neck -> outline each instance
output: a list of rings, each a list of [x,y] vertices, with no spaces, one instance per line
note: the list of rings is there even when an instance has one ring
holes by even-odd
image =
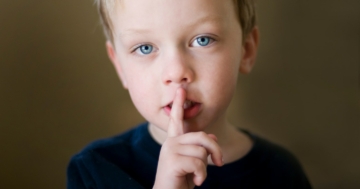
[[[237,129],[227,121],[224,115],[224,117],[220,119],[215,123],[206,127],[203,131],[206,133],[210,134],[214,134],[217,138],[220,146],[222,145],[220,144],[226,144],[230,138],[229,135],[230,135]],[[164,143],[167,137],[167,132],[163,130],[159,127],[151,123],[149,125],[149,131],[154,140],[161,145]]]
[[[250,138],[246,134],[239,132],[237,128],[231,124],[224,118],[221,118],[218,122],[207,127],[203,131],[209,134],[214,134],[218,139],[218,144],[222,150],[225,163],[229,163],[237,160],[246,155],[250,150],[252,146],[252,142]],[[155,125],[150,123],[149,130],[150,134],[154,139],[157,142],[161,145],[164,143],[167,137],[167,132]],[[210,157],[208,160],[209,164],[213,164]]]

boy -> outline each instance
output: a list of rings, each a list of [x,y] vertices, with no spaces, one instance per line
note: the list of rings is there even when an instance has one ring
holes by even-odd
[[[106,44],[108,54],[124,86],[129,92],[135,106],[148,122],[118,136],[93,143],[72,158],[68,168],[68,188],[145,188],[168,189],[213,188],[311,188],[309,183],[298,162],[289,152],[248,132],[237,129],[226,120],[226,111],[235,90],[238,72],[249,73],[254,65],[258,44],[258,29],[255,24],[254,0],[97,0],[108,40]]]

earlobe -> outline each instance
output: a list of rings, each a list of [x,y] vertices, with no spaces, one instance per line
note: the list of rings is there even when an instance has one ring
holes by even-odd
[[[242,50],[242,57],[239,71],[244,74],[246,74],[250,73],[253,67],[254,66],[258,48],[259,38],[259,31],[257,26],[255,26],[251,32],[248,35],[244,42]]]
[[[123,86],[126,90],[128,88],[127,85],[127,83],[125,77],[124,77],[122,69],[116,53],[115,49],[113,45],[110,41],[107,41],[106,43],[106,47],[109,59],[110,59],[113,64],[118,75],[120,80],[121,80]]]

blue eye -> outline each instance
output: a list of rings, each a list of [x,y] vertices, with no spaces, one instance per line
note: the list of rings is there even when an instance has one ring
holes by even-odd
[[[150,54],[152,52],[153,48],[151,45],[141,45],[138,49],[140,50],[142,54]]]
[[[201,46],[207,46],[210,42],[211,39],[209,37],[204,36],[196,38],[197,43]]]

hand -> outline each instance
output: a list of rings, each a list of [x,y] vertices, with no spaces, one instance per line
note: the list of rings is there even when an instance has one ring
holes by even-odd
[[[154,188],[155,189],[193,189],[195,185],[200,186],[207,176],[206,168],[208,163],[207,158],[210,154],[213,161],[218,166],[223,166],[221,149],[217,143],[217,139],[214,135],[201,132],[184,133],[183,128],[183,106],[186,96],[184,89],[181,88],[177,90],[170,114],[170,121],[168,127],[168,134],[167,138],[163,144],[161,149]]]

